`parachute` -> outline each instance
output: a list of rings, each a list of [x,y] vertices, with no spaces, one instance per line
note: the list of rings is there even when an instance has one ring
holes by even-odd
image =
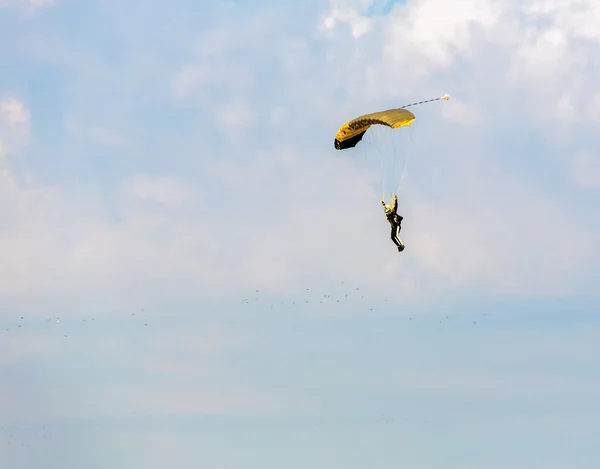
[[[361,141],[363,136],[370,127],[377,124],[387,126],[393,129],[409,126],[415,120],[415,116],[411,112],[401,108],[399,109],[393,109],[386,111],[367,114],[348,122],[341,127],[336,135],[335,142],[335,148],[341,150],[354,147]]]
[[[374,154],[377,153],[379,161],[381,181],[381,195],[383,199],[388,193],[391,197],[399,193],[406,171],[409,153],[412,141],[412,135],[410,127],[416,118],[414,114],[405,108],[429,102],[449,99],[449,94],[442,97],[414,103],[398,108],[363,115],[347,122],[340,127],[335,137],[334,146],[336,150],[343,150],[354,149],[364,138],[365,142],[357,148],[367,162],[372,163]]]

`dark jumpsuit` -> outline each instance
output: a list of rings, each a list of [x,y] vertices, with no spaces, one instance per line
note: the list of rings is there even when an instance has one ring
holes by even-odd
[[[398,248],[399,252],[403,250],[404,246],[399,238],[399,234],[401,230],[401,223],[404,218],[397,213],[398,205],[398,201],[395,197],[394,202],[392,209],[393,210],[386,214],[386,217],[391,227],[391,239]],[[382,206],[383,204],[385,210],[385,202],[382,201]]]

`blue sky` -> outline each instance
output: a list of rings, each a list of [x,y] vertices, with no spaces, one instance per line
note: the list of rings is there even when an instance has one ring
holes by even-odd
[[[596,2],[453,0],[277,2],[270,1],[158,2],[0,0],[0,280],[0,467],[22,469],[203,467],[208,469],[409,467],[417,469],[597,468],[600,433],[600,319],[598,230],[600,193],[600,70],[598,59],[600,9]],[[447,94],[452,99],[415,108],[410,161],[399,193],[406,251],[395,251],[379,202],[378,185],[354,152],[335,152],[332,140],[339,125],[360,114]]]

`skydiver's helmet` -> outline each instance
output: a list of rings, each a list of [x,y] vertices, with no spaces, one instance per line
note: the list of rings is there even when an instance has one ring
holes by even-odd
[[[385,211],[386,215],[387,215],[391,214],[393,210],[391,206],[390,205],[386,205],[385,207]]]

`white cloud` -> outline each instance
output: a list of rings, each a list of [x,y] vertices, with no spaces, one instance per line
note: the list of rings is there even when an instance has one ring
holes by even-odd
[[[487,171],[481,155],[486,122],[501,130],[508,116],[488,112],[489,103],[506,100],[507,107],[522,105],[528,113],[534,108],[523,91],[535,90],[549,105],[531,114],[545,120],[549,110],[575,120],[586,84],[594,80],[583,68],[576,68],[577,80],[572,80],[564,57],[585,55],[587,50],[573,40],[576,29],[565,18],[578,12],[559,2],[529,2],[521,8],[516,2],[476,2],[468,0],[423,0],[396,5],[388,17],[370,18],[373,34],[360,34],[361,63],[319,61],[306,52],[306,44],[292,37],[279,39],[302,56],[290,66],[286,51],[280,58],[287,71],[276,80],[294,91],[287,96],[281,89],[276,101],[262,109],[252,101],[260,81],[240,58],[228,60],[228,53],[239,50],[261,23],[244,30],[203,31],[191,47],[189,63],[179,64],[169,91],[180,100],[210,99],[209,85],[219,83],[236,94],[224,102],[216,100],[214,110],[204,116],[236,131],[252,125],[262,112],[276,122],[284,119],[292,125],[307,125],[303,112],[319,114],[319,126],[323,129],[353,106],[352,110],[410,94],[417,99],[447,92],[453,97],[438,110],[452,130],[435,126],[422,140],[433,140],[452,134],[457,139],[429,147],[453,161],[435,170],[436,162],[409,167],[408,210],[403,236],[409,248],[401,255],[393,251],[387,227],[365,175],[357,172],[348,159],[337,159],[326,150],[315,158],[278,148],[274,159],[263,159],[252,149],[253,164],[247,167],[226,159],[204,168],[217,190],[237,194],[219,201],[228,207],[246,207],[236,212],[235,223],[213,203],[176,179],[140,175],[123,184],[123,197],[113,208],[121,213],[118,223],[96,212],[74,220],[69,211],[77,212],[66,193],[23,184],[9,172],[1,183],[15,216],[10,235],[3,236],[1,250],[8,267],[2,286],[5,292],[25,292],[27,287],[61,291],[78,284],[83,290],[121,291],[147,281],[165,291],[191,292],[198,297],[231,295],[231,289],[249,289],[254,283],[272,283],[273,290],[290,291],[296,283],[343,276],[379,292],[398,286],[397,294],[423,298],[450,289],[475,285],[498,291],[521,292],[574,287],[560,278],[595,262],[584,255],[591,245],[589,227],[574,219],[559,232],[543,228],[558,200],[532,185],[526,176],[511,176],[500,164]],[[325,23],[332,35],[349,33],[335,30],[336,23],[363,18],[371,2],[331,2]],[[412,170],[449,172],[442,185],[453,185],[457,194],[442,200],[432,200],[433,187],[419,189],[431,174],[410,182]],[[4,125],[24,125],[23,114],[12,104]],[[536,24],[538,16],[559,7],[563,19]],[[252,46],[268,40],[269,28],[258,31]],[[340,221],[338,202],[341,193],[349,214]],[[116,145],[122,141],[96,129],[96,136]],[[352,92],[344,99],[332,98],[332,92],[344,87]],[[335,56],[339,42],[325,43],[327,57]],[[306,132],[296,148],[322,136]],[[459,58],[468,72],[451,70]],[[184,216],[172,208],[184,204],[188,210]],[[449,147],[461,140],[470,142],[456,150]],[[561,241],[566,231],[571,242],[568,249]],[[57,264],[60,275],[47,275]],[[269,138],[285,140],[273,131]],[[313,81],[306,78],[313,72],[318,75]],[[480,126],[476,133],[466,127]],[[491,87],[497,95],[486,95]]]
[[[43,187],[25,177],[19,178],[12,171],[0,166],[0,197],[3,207],[3,218],[0,227],[0,253],[4,267],[0,271],[0,292],[9,293],[25,294],[32,286],[46,283],[49,279],[48,275],[59,261],[60,256],[64,253],[63,248],[57,250],[58,240],[62,238],[60,216],[65,213],[65,204],[57,191],[50,187]],[[55,234],[56,238],[52,237],[50,233]]]
[[[25,4],[29,4],[32,3],[32,0],[0,0],[0,7],[7,7],[13,5]],[[33,0],[34,5],[36,1],[39,1],[37,0]]]
[[[322,17],[320,25],[321,29],[332,29],[336,27],[338,23],[345,23],[350,26],[352,36],[357,39],[369,32],[372,26],[372,20],[362,14],[373,2],[373,0],[330,0],[330,10]]]
[[[20,151],[29,138],[30,126],[30,119],[29,112],[23,103],[15,98],[10,97],[0,101],[0,158],[3,156],[16,153]]]
[[[437,66],[449,66],[457,54],[467,53],[472,46],[473,34],[476,30],[488,31],[496,24],[504,10],[504,5],[500,2],[469,0],[422,0],[415,2],[408,2],[405,7],[397,6],[386,22],[386,26],[388,39],[386,49],[387,55],[392,58],[395,54],[395,48],[402,50],[408,47]]]
[[[589,118],[592,123],[597,126],[597,122],[600,122],[600,92],[596,92],[590,97],[589,102],[589,112],[585,114],[585,117]]]
[[[129,137],[122,132],[106,126],[85,121],[84,119],[71,117],[65,120],[65,128],[69,133],[72,141],[78,141],[102,147],[119,150],[131,150],[139,146]]]
[[[51,6],[57,3],[58,0],[0,0],[0,8],[13,7],[21,7],[25,8],[29,10],[35,10],[39,8]]]
[[[215,79],[211,70],[200,66],[189,66],[176,73],[173,79],[172,88],[172,92],[175,100],[180,101],[185,100],[192,90],[214,82]]]
[[[499,98],[517,104],[529,103],[527,111],[539,121],[566,124],[581,120],[595,109],[588,93],[598,80],[591,74],[598,37],[585,27],[597,17],[599,8],[595,1],[567,2],[547,2],[540,0],[529,0],[525,2],[482,0],[419,0],[396,4],[388,16],[368,18],[373,24],[372,30],[381,34],[366,35],[360,43],[345,42],[345,46],[361,55],[360,66],[350,67],[352,75],[364,75],[363,92],[368,95],[377,89],[391,97],[410,89],[414,94],[429,89],[454,94],[460,91],[464,95],[477,95],[478,100]],[[343,10],[346,17],[361,16],[369,2],[332,2],[332,11]],[[326,26],[333,30],[338,21],[332,12]],[[451,68],[461,61],[461,74]],[[444,88],[460,84],[461,90]],[[353,78],[351,88],[357,88]]]
[[[239,130],[251,125],[253,121],[253,114],[251,108],[247,105],[243,103],[234,103],[224,105],[217,110],[217,118],[222,125],[227,128],[227,131],[233,134],[237,133]]]
[[[576,1],[562,0],[530,0],[522,4],[521,8],[524,13],[530,16],[535,20],[545,20],[558,26],[566,30],[575,36],[592,40],[600,40],[600,34],[598,31],[597,25],[600,18],[600,7],[596,1],[592,0],[580,0]]]
[[[515,60],[512,64],[513,68],[510,73],[517,79],[525,79],[538,82],[543,88],[549,84],[556,86],[556,81],[561,78],[558,74],[565,71],[568,67],[571,59],[569,55],[570,51],[569,39],[565,31],[558,29],[550,29],[539,31],[531,31],[523,38],[523,42],[517,50]]]
[[[124,188],[126,196],[136,200],[154,202],[161,204],[182,204],[193,198],[197,194],[190,188],[173,178],[168,178],[164,177],[160,178],[140,175],[133,179],[126,182]]]
[[[462,126],[476,126],[480,121],[480,112],[476,107],[458,98],[451,97],[452,102],[451,105],[446,105],[442,104],[441,113],[448,121],[452,122],[452,124]]]
[[[575,157],[572,162],[571,171],[571,180],[576,184],[584,188],[600,190],[600,155],[589,153],[584,153]]]
[[[385,293],[390,300],[413,301],[434,301],[439,294],[459,288],[482,288],[494,291],[529,295],[568,292],[577,288],[574,272],[597,261],[592,255],[594,239],[569,218],[559,201],[537,192],[524,180],[497,173],[497,169],[471,166],[467,174],[455,173],[453,184],[462,188],[453,198],[435,204],[428,202],[426,192],[415,191],[406,203],[403,237],[408,249],[402,254],[396,253],[389,239],[389,229],[369,186],[351,165],[334,160],[307,168],[301,159],[279,160],[275,169],[270,167],[275,158],[261,166],[254,164],[252,172],[232,165],[224,172],[228,179],[214,180],[226,193],[233,193],[235,203],[226,194],[222,203],[228,206],[243,204],[234,209],[235,214],[207,215],[206,200],[194,200],[204,215],[194,216],[195,210],[181,214],[150,206],[128,205],[131,198],[175,205],[192,200],[187,189],[175,180],[141,177],[127,183],[121,222],[109,222],[98,214],[75,220],[66,212],[55,211],[69,202],[57,193],[52,195],[26,189],[9,180],[13,188],[9,206],[22,216],[13,220],[11,231],[0,238],[0,250],[5,266],[0,284],[5,296],[22,295],[36,291],[56,295],[72,290],[71,301],[76,304],[90,294],[110,294],[114,299],[172,295],[206,299],[236,296],[256,288],[272,292],[294,292],[298,285],[327,285],[328,279],[342,279],[360,286],[366,295]],[[547,230],[547,224],[559,209],[564,220],[560,230]],[[339,196],[343,193],[343,207],[353,215],[339,220]],[[272,183],[273,169],[279,171],[281,189]],[[250,212],[242,208],[244,204],[255,207]],[[281,201],[275,195],[286,194]],[[65,230],[60,226],[68,220]],[[264,191],[266,200],[259,199]]]
[[[106,146],[114,148],[129,149],[133,148],[135,145],[132,140],[117,131],[100,126],[96,126],[91,129],[91,136],[94,141]]]
[[[29,126],[29,113],[22,103],[14,98],[8,98],[1,102],[0,103],[0,113],[10,126]]]

